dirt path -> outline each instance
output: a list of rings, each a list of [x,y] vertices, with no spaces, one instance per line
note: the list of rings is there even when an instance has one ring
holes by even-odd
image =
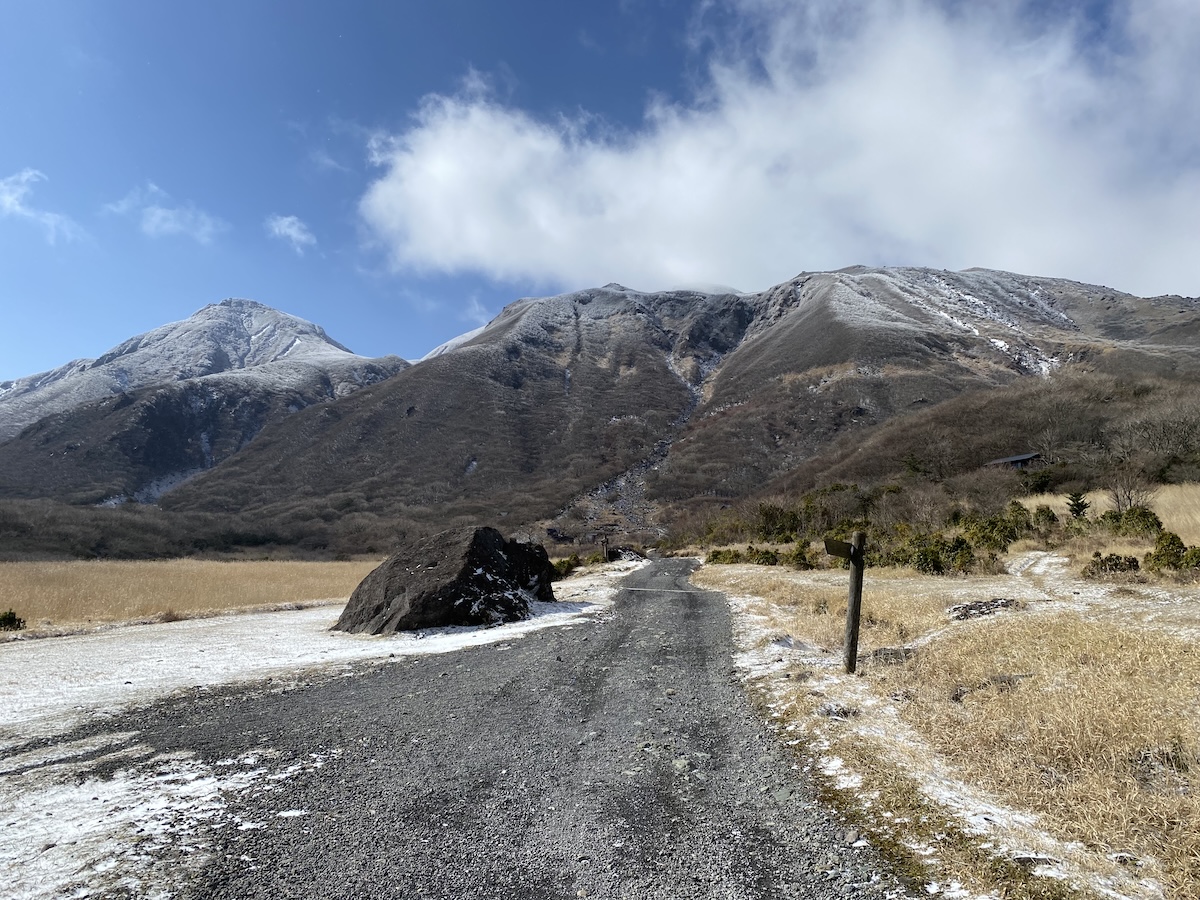
[[[843,828],[809,798],[789,753],[755,717],[736,680],[727,603],[720,594],[695,591],[686,581],[693,562],[661,561],[629,576],[613,607],[595,623],[541,630],[511,643],[469,648],[435,658],[410,658],[284,689],[228,689],[156,705],[71,736],[82,755],[88,740],[99,746],[89,777],[119,780],[174,759],[181,785],[217,778],[221,787],[186,825],[146,835],[141,881],[126,881],[132,896],[147,895],[155,878],[176,883],[179,896],[199,898],[576,897],[639,898],[880,898],[898,895],[896,884],[871,848],[851,845]]]

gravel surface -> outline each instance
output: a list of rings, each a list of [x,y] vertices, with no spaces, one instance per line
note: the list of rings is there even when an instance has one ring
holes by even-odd
[[[159,754],[188,753],[214,767],[251,763],[264,772],[254,789],[228,793],[223,812],[196,841],[208,854],[161,861],[186,881],[178,896],[190,898],[708,898],[878,898],[902,895],[880,858],[813,801],[793,758],[753,713],[733,671],[729,615],[723,596],[690,588],[690,562],[664,559],[630,575],[612,608],[596,622],[536,632],[516,641],[356,668],[351,675],[251,690],[242,687],[161,703],[104,723],[102,729],[131,733]]]

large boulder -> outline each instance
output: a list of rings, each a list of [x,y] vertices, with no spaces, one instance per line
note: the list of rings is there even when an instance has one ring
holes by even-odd
[[[530,600],[553,601],[554,569],[543,546],[505,539],[497,530],[489,527],[454,529],[437,534],[397,553],[378,566],[357,587],[334,628],[353,633],[389,634],[397,631],[457,625],[491,625],[528,618]]]

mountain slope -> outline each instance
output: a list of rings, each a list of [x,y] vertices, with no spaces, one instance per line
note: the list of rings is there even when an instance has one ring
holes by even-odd
[[[76,360],[54,370],[11,381],[0,382],[0,441],[7,440],[38,419],[93,401],[147,387],[226,372],[256,370],[276,385],[308,377],[311,370],[329,370],[336,392],[348,392],[358,386],[354,373],[364,360],[328,336],[321,327],[250,300],[228,299],[205,307],[187,319],[171,323],[132,338],[95,359]]]
[[[1149,375],[1192,386],[1200,373],[1200,301],[1176,297],[1137,298],[1097,286],[983,270],[855,269],[805,274],[761,293],[639,292],[618,285],[510,304],[494,321],[385,380],[386,367],[360,377],[352,394],[321,373],[311,391],[257,393],[238,379],[256,383],[297,359],[295,348],[255,367],[148,387],[43,419],[0,447],[0,496],[51,496],[89,504],[112,496],[154,500],[167,509],[248,514],[256,521],[280,523],[288,533],[338,534],[339,547],[351,546],[354,533],[375,535],[483,522],[511,529],[528,526],[581,537],[607,532],[653,535],[684,505],[726,503],[827,469],[813,462],[835,446],[843,469],[881,424],[936,408],[952,398],[971,405],[1002,386],[1094,371],[1121,380]]]
[[[604,526],[653,530],[665,507],[701,496],[736,499],[804,463],[840,437],[958,396],[1070,368],[1186,375],[1200,372],[1200,304],[1179,298],[1138,299],[1099,287],[999,272],[856,268],[839,272],[806,274],[760,294],[640,293],[617,286],[512,304],[481,332],[387,381],[327,408],[306,411],[272,428],[225,464],[165,496],[162,502],[174,508],[330,519],[348,513],[412,519],[432,527],[470,519],[550,524],[559,532],[582,533]]]
[[[983,270],[952,273],[925,269],[855,269],[803,275],[754,297],[755,318],[744,339],[705,382],[705,401],[662,467],[650,475],[651,495],[666,502],[703,494],[737,498],[818,453],[840,434],[870,427],[966,393],[992,388],[1025,377],[1044,377],[1069,368],[1177,376],[1200,373],[1200,302],[1181,298],[1144,299],[1074,282]]]
[[[164,491],[245,447],[268,423],[318,402],[333,400],[389,377],[409,365],[397,357],[374,360],[357,356],[327,336],[322,328],[250,300],[228,300],[204,308],[192,317],[132,338],[98,359],[78,361],[50,372],[0,385],[0,433],[9,437],[0,446],[0,497],[55,497],[78,503],[116,502],[125,499],[153,501]]]
[[[524,521],[551,513],[569,497],[635,464],[695,404],[691,385],[671,367],[677,346],[685,358],[711,355],[707,337],[681,347],[688,323],[738,299],[687,295],[670,302],[647,303],[647,295],[614,286],[544,300],[523,300],[511,305],[481,333],[456,348],[416,364],[390,380],[330,406],[305,411],[271,429],[219,469],[163,497],[171,507],[223,510],[252,507],[266,514],[286,514],[301,504],[433,519],[475,515]]]

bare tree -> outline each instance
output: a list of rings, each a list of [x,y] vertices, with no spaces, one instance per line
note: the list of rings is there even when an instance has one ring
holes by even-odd
[[[1115,468],[1109,479],[1108,495],[1116,512],[1122,514],[1131,507],[1149,507],[1158,491],[1141,472],[1130,466],[1120,466]]]

